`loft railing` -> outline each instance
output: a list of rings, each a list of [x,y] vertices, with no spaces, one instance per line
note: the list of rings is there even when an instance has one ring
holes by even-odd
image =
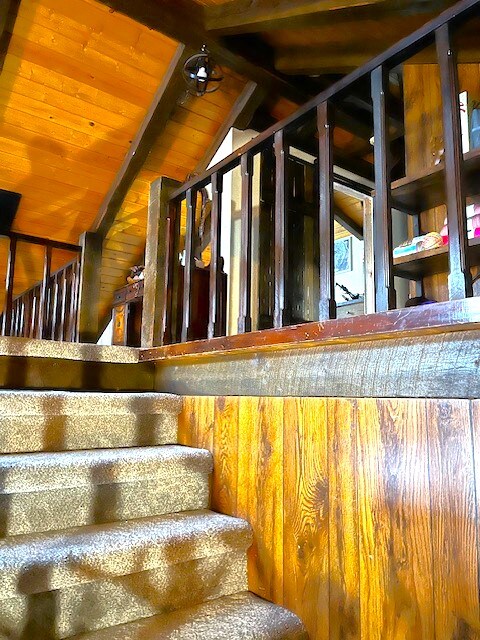
[[[1,335],[74,342],[78,341],[78,326],[79,292],[81,257],[81,246],[11,232],[6,285],[6,298],[3,313],[1,317]],[[14,296],[15,276],[19,243],[42,246],[44,250],[43,279],[19,295]],[[59,269],[52,273],[52,254],[54,250],[68,251],[77,254],[75,258]]]
[[[340,105],[346,96],[356,92],[361,83],[370,85],[374,161],[373,218],[372,242],[374,255],[374,311],[381,312],[396,308],[394,275],[416,282],[416,291],[422,293],[424,275],[435,273],[441,268],[448,272],[448,296],[451,301],[472,296],[471,263],[474,249],[467,238],[465,209],[466,197],[479,194],[479,151],[463,155],[459,103],[459,87],[454,32],[479,13],[479,0],[463,0],[417,31],[315,97],[288,118],[270,128],[202,174],[179,187],[164,178],[153,185],[150,206],[150,220],[158,219],[154,224],[152,239],[147,238],[145,312],[142,345],[149,346],[192,340],[195,245],[198,229],[197,194],[208,185],[212,190],[210,247],[209,290],[203,292],[209,299],[208,339],[225,334],[225,326],[220,323],[222,258],[220,248],[221,229],[222,189],[225,175],[240,166],[241,175],[241,240],[238,295],[239,299],[238,334],[252,330],[252,193],[254,156],[274,150],[274,189],[273,328],[280,328],[289,323],[286,300],[288,296],[288,253],[286,227],[289,208],[289,148],[295,146],[298,131],[314,119],[316,124],[316,155],[318,166],[316,196],[317,226],[319,251],[318,268],[319,279],[318,320],[322,322],[334,318],[336,313],[334,267],[334,183],[343,179],[336,167],[334,140],[335,122],[346,121]],[[391,90],[390,71],[427,48],[433,49],[438,66],[441,86],[444,154],[441,163],[422,176],[392,184]],[[449,233],[448,248],[439,249],[434,261],[430,260],[424,272],[420,266],[416,271],[393,262],[392,208],[410,214],[411,227],[418,235],[423,208],[411,208],[405,194],[408,190],[428,191],[426,199],[431,206],[446,204]],[[186,212],[186,223],[183,270],[178,269],[178,254],[182,205]],[[442,180],[444,184],[439,190],[437,180]]]

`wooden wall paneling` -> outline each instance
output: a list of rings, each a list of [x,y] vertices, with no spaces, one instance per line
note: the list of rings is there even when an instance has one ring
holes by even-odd
[[[435,627],[435,640],[445,640],[453,638],[466,638],[471,639],[480,637],[479,572],[478,537],[475,486],[475,468],[472,444],[472,426],[469,400],[428,400],[427,405],[427,418],[429,430],[430,477],[431,493]],[[477,426],[474,434],[478,434]]]
[[[283,489],[284,493],[283,518],[284,605],[295,612],[305,623],[312,638],[319,640],[327,640],[331,637],[329,631],[329,464],[327,401],[321,398],[301,399],[285,398],[284,403]],[[277,476],[279,482],[282,474]]]
[[[248,553],[249,579],[249,589],[265,598],[281,604],[283,599],[283,486],[281,481],[283,460],[283,400],[279,398],[241,398],[239,408],[238,446],[239,447],[238,474],[237,514],[250,522],[254,530],[254,542]]]
[[[368,639],[405,638],[413,639],[433,637],[433,606],[431,531],[431,519],[429,494],[427,433],[425,411],[421,401],[364,399],[358,401],[358,440],[360,556],[361,634]]]
[[[329,558],[330,584],[329,607],[329,636],[331,640],[357,640],[361,633],[360,608],[360,570],[359,545],[358,500],[357,494],[358,476],[357,431],[358,427],[357,404],[354,399],[328,399],[328,441],[327,446],[329,454]]]
[[[238,487],[237,482],[239,450],[238,446],[239,398],[235,397],[220,397],[215,397],[214,416],[214,464],[212,498],[212,508],[217,511],[232,515],[237,514],[237,497]]]

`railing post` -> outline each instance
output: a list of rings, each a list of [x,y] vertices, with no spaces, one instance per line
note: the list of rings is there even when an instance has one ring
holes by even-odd
[[[171,211],[170,196],[173,190],[178,187],[180,183],[167,177],[162,177],[151,183],[148,211],[145,256],[145,270],[141,338],[141,345],[145,348],[164,345],[166,333],[169,265],[173,257],[170,251],[170,242],[171,228],[170,219]]]
[[[289,147],[284,130],[282,129],[275,133],[274,138],[275,170],[275,193],[274,216],[274,313],[273,322],[274,328],[279,328],[287,324],[288,320],[287,301],[288,248],[288,234],[287,230],[288,220],[288,197],[289,193],[288,158]]]
[[[209,339],[220,335],[221,325],[221,315],[220,282],[222,268],[221,249],[221,213],[223,182],[223,175],[215,171],[212,177],[211,240],[210,278],[209,285],[209,312],[208,335]]]
[[[17,239],[13,235],[10,239],[6,284],[6,290],[5,309],[3,314],[2,335],[7,336],[11,335],[12,314],[13,306],[13,294],[15,270],[15,266],[17,245]]]
[[[96,342],[98,338],[99,326],[99,276],[101,267],[103,240],[100,235],[92,232],[84,232],[80,237],[79,242],[81,249],[81,256],[79,280],[79,302],[77,320],[77,332],[79,342]],[[52,322],[53,328],[55,323],[55,317],[53,317]]]
[[[249,152],[241,156],[241,233],[239,301],[238,333],[243,333],[251,331],[251,275],[252,269],[251,258],[252,236],[252,190],[253,168],[253,158]]]
[[[195,220],[196,200],[197,192],[189,188],[186,193],[187,216],[186,221],[185,254],[185,260],[183,286],[183,300],[182,319],[181,342],[185,342],[189,340],[191,336],[191,319],[192,281],[192,277],[194,266],[194,253],[193,248],[195,232]]]
[[[466,298],[472,295],[472,280],[469,261],[465,208],[465,192],[462,168],[463,164],[459,102],[458,77],[456,59],[452,46],[449,23],[447,23],[435,31],[437,54],[440,72],[443,113],[443,128],[447,217],[449,233],[449,241],[448,246],[450,271],[448,277],[449,298],[453,300]]]
[[[318,173],[319,179],[318,189],[319,199],[319,286],[320,290],[319,299],[319,322],[336,317],[334,259],[334,206],[333,183],[333,111],[330,102],[326,101],[317,106],[317,123],[319,139],[319,169]]]
[[[375,191],[373,220],[374,230],[375,280],[376,300],[376,312],[386,311],[396,307],[396,295],[394,287],[393,271],[391,197],[391,163],[389,137],[387,105],[389,89],[389,79],[388,68],[384,65],[380,65],[371,72],[371,83],[374,121],[374,149]]]

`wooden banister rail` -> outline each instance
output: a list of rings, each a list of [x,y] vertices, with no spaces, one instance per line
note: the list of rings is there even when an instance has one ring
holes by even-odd
[[[290,250],[287,230],[289,218],[289,153],[298,138],[298,132],[312,121],[316,122],[318,171],[315,193],[316,229],[319,251],[317,266],[319,275],[317,320],[321,322],[336,318],[334,256],[334,222],[335,216],[334,183],[344,181],[341,160],[336,161],[333,138],[336,116],[340,116],[340,104],[346,96],[355,95],[361,80],[371,95],[371,106],[374,160],[374,198],[372,239],[374,258],[374,310],[381,313],[397,307],[394,275],[419,282],[423,280],[393,263],[392,209],[411,214],[414,227],[419,228],[419,210],[410,210],[395,199],[392,187],[392,137],[392,108],[390,90],[390,71],[426,48],[435,44],[442,91],[445,164],[438,170],[443,170],[450,240],[448,246],[448,288],[450,301],[472,296],[472,278],[470,270],[470,248],[466,230],[465,204],[466,200],[464,157],[462,153],[458,90],[458,73],[452,31],[480,13],[480,0],[462,0],[417,31],[313,98],[289,117],[271,127],[211,168],[179,187],[170,187],[165,215],[168,219],[168,263],[164,270],[165,327],[160,338],[142,346],[151,346],[195,339],[191,329],[193,308],[193,278],[198,217],[196,213],[197,195],[206,187],[212,188],[212,201],[210,241],[211,253],[209,289],[202,294],[209,297],[208,333],[201,338],[212,338],[224,335],[226,330],[219,322],[219,277],[222,261],[220,253],[222,190],[226,174],[239,167],[241,178],[241,234],[238,285],[238,334],[252,332],[252,250],[253,171],[257,157],[263,154],[274,158],[273,274],[272,279],[274,305],[271,326],[278,329],[290,324],[289,258]],[[178,260],[181,207],[186,201],[186,228],[183,276],[171,263]],[[180,286],[183,292],[181,309],[177,309],[176,289]],[[177,334],[175,317],[180,312],[182,318],[180,335]],[[366,100],[365,92],[358,99]]]
[[[80,268],[80,246],[12,232],[9,234],[10,244],[6,284],[6,297],[4,311],[1,317],[1,336],[14,336],[75,342],[78,338],[77,327],[78,295]],[[38,245],[44,247],[44,259],[43,278],[27,290],[14,297],[15,269],[19,243]],[[54,272],[51,271],[53,249],[72,252],[78,254],[75,258]]]

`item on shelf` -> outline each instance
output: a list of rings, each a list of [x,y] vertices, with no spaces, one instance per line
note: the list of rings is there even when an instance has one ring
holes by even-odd
[[[408,299],[405,304],[405,307],[421,306],[424,305],[433,304],[437,302],[436,300],[430,299],[422,295],[422,296],[413,297]]]
[[[480,147],[480,105],[478,108],[474,108],[472,111],[470,123],[470,138],[471,148],[475,149]]]
[[[421,251],[423,251],[440,247],[445,243],[440,233],[434,232],[428,232],[430,233],[415,237],[411,240],[406,241],[393,250],[393,257],[395,258],[404,256]]]
[[[127,276],[126,280],[128,284],[132,284],[139,281],[144,279],[144,271],[145,267],[143,266],[137,265],[130,268],[130,274],[131,275]]]
[[[468,239],[472,239],[480,236],[480,203],[466,206],[467,232]],[[444,220],[444,225],[440,231],[440,235],[443,237],[443,244],[448,244],[448,222],[446,217]]]

